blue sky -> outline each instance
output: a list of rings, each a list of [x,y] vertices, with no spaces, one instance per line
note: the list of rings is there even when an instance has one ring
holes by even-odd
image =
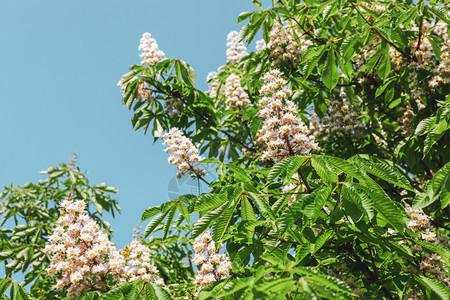
[[[190,64],[197,72],[197,87],[206,90],[205,78],[207,74],[226,62],[226,35],[232,30],[239,30],[242,24],[235,25],[237,17],[241,11],[257,10],[250,0],[229,0],[225,1],[199,0],[192,1],[178,0],[153,1],[81,0],[72,1],[58,0],[33,1],[3,0],[0,5],[0,129],[1,142],[0,153],[0,186],[12,184],[20,185],[43,178],[38,172],[50,166],[69,161],[74,151],[78,153],[78,165],[86,172],[91,184],[104,182],[119,189],[117,197],[123,213],[111,221],[115,234],[113,241],[121,248],[131,241],[134,228],[145,208],[162,203],[174,195],[173,188],[176,168],[167,163],[167,158],[160,141],[153,144],[153,138],[133,130],[130,121],[131,114],[121,103],[121,93],[116,85],[122,74],[126,73],[131,65],[140,61],[138,47],[141,34],[149,31],[169,58],[181,58]],[[189,193],[191,188],[187,183],[183,183],[179,191]]]

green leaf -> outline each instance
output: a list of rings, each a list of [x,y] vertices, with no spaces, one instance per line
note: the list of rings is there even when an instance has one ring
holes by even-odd
[[[253,201],[257,208],[264,218],[269,219],[275,220],[275,217],[265,197],[262,197],[255,193],[251,192],[247,192],[247,194],[251,199]]]
[[[141,221],[144,221],[152,217],[160,212],[160,206],[153,206],[144,210],[143,215],[142,213]]]
[[[234,203],[233,203],[222,213],[221,217],[217,219],[214,223],[212,227],[212,236],[214,241],[220,241],[226,232],[226,230],[227,230],[234,213],[240,201],[236,199],[235,198]]]
[[[345,214],[349,217],[352,224],[355,224],[360,221],[363,217],[364,216],[363,211],[360,204],[360,198],[359,198],[357,193],[354,193],[354,190],[349,189],[345,183],[342,187],[341,202],[341,204],[344,210]]]
[[[13,280],[9,278],[4,278],[0,279],[0,295],[3,295],[7,290],[11,284]]]
[[[324,160],[319,156],[313,155],[311,159],[311,162],[313,167],[322,180],[326,185],[336,184],[339,180],[337,174],[329,168]]]
[[[256,217],[253,209],[247,198],[243,197],[242,196],[241,203],[241,216],[242,220],[247,221],[256,221]]]
[[[149,283],[152,287],[153,288],[158,300],[172,300],[172,298],[168,292],[161,286],[155,283],[151,282]]]
[[[174,206],[170,211],[166,220],[163,227],[163,239],[166,239],[167,235],[172,224],[173,219],[177,210],[177,206]]]
[[[314,254],[321,249],[324,244],[328,241],[333,234],[333,231],[331,230],[329,231],[327,231],[319,235],[314,245],[314,249],[312,254]]]
[[[251,1],[258,9],[263,10],[263,6],[262,5],[259,1],[255,0],[251,0]]]
[[[374,216],[374,204],[370,194],[366,193],[368,192],[358,184],[352,183],[344,183],[344,184],[348,190],[349,196],[352,197],[355,203],[360,203],[363,210],[366,214],[370,221]]]
[[[292,176],[308,158],[307,156],[293,156],[291,157],[287,157],[278,162],[273,166],[269,172],[268,177],[268,182],[273,182],[275,178],[290,179]]]
[[[325,45],[320,45],[322,46],[314,47],[308,47],[308,49],[303,56],[305,57],[304,62],[306,60],[302,68],[303,78],[306,79],[308,78],[313,70],[317,65],[322,56],[325,52]]]
[[[221,164],[223,163],[219,160],[214,158],[206,158],[204,159],[198,163],[207,164],[215,163]]]
[[[436,123],[436,118],[435,116],[431,116],[431,117],[425,119],[420,122],[417,126],[415,131],[415,135],[418,136],[423,135],[431,131],[434,127]]]
[[[219,207],[212,211],[207,213],[194,223],[192,229],[191,234],[191,238],[194,238],[198,236],[202,233],[209,227],[210,227],[213,222],[222,215],[223,212],[228,208],[229,202],[226,202]]]
[[[410,186],[408,178],[400,173],[399,170],[387,164],[381,163],[370,163],[364,162],[364,168],[366,172],[376,176],[386,181],[396,185],[410,191],[413,191],[413,188]]]
[[[195,84],[196,78],[196,74],[192,67],[182,60],[178,59],[176,63],[176,67],[178,64],[180,67],[182,77],[184,81],[185,82],[192,86]]]
[[[218,207],[224,203],[228,199],[226,194],[215,194],[209,193],[207,194],[203,194],[198,197],[196,202],[195,207],[192,213],[204,211],[209,211]]]
[[[238,17],[237,19],[237,23],[239,23],[251,17],[255,12],[253,11],[247,11],[245,12],[241,12]]]
[[[384,191],[374,190],[367,188],[363,186],[359,186],[366,191],[367,195],[370,195],[374,204],[375,209],[378,214],[382,215],[387,222],[392,225],[394,229],[398,232],[402,232],[406,225],[407,216],[405,211],[399,207],[399,205],[392,200]]]
[[[34,299],[18,282],[14,280],[12,283],[10,294],[10,298],[13,300],[30,300]]]
[[[414,210],[426,207],[436,201],[440,197],[445,198],[449,196],[450,190],[450,163],[448,163],[438,171],[435,175],[427,184],[424,192],[416,196],[413,201],[413,208]]]
[[[379,76],[383,81],[389,76],[391,69],[391,64],[389,50],[389,45],[387,45],[384,41],[382,44],[382,49],[383,55],[377,68],[377,73]]]
[[[448,288],[441,282],[434,279],[429,278],[422,275],[414,275],[414,278],[418,284],[422,287],[423,292],[429,297],[426,298],[431,299],[439,299],[446,300],[450,299],[450,292]]]
[[[393,76],[389,78],[385,80],[384,80],[383,84],[377,88],[375,95],[375,97],[379,97],[386,89],[386,88],[398,78],[397,76]]]
[[[337,67],[336,55],[335,54],[334,47],[332,46],[331,45],[328,51],[326,61],[323,68],[322,73],[322,79],[325,86],[330,90],[332,90],[337,84],[339,80],[339,75]]]
[[[144,231],[144,238],[145,238],[150,234],[151,234],[156,227],[163,221],[166,216],[170,211],[166,211],[168,212],[162,213],[153,218],[146,227]]]
[[[238,182],[242,182],[251,181],[251,179],[242,168],[236,166],[232,164],[227,164],[226,167],[234,173],[234,177]]]

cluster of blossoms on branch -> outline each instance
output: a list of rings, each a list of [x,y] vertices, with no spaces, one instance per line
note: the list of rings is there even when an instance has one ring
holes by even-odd
[[[314,141],[314,137],[298,115],[298,111],[297,107],[293,101],[286,98],[292,94],[292,91],[288,88],[286,80],[282,78],[282,73],[278,70],[274,69],[265,74],[263,78],[264,84],[259,92],[263,96],[258,103],[260,108],[258,115],[263,118],[263,123],[262,127],[257,134],[258,142],[263,144],[267,147],[259,158],[262,160],[272,159],[278,161],[285,157],[298,154],[303,155],[309,154],[311,150],[319,150],[318,144]]]
[[[155,39],[151,37],[151,33],[145,32],[140,40],[140,44],[138,50],[143,52],[140,54],[141,60],[141,64],[150,66],[156,64],[165,59],[165,55],[163,51],[160,50],[158,45]],[[153,101],[151,87],[147,82],[138,76],[132,78],[125,84],[121,81],[119,81],[118,85],[121,89],[123,95],[125,94],[127,86],[132,82],[137,81],[138,88],[136,98],[139,101]]]
[[[305,38],[305,36],[300,33],[296,27],[289,23],[284,25],[277,21],[275,21],[270,32],[270,40],[266,47],[272,50],[270,56],[275,59],[273,63],[274,66],[280,65],[284,61],[288,60],[294,62],[299,62],[302,54],[308,47],[312,45],[311,41]],[[261,47],[262,45],[258,46]]]
[[[239,42],[239,33],[236,31],[231,31],[227,36],[227,43],[226,45],[228,48],[226,52],[227,58],[227,63],[232,63],[237,62],[243,57],[248,54],[246,51],[247,49],[244,44],[245,43]]]
[[[229,278],[232,267],[229,257],[225,254],[219,254],[218,251],[222,247],[222,243],[217,250],[216,245],[211,236],[210,232],[207,230],[199,236],[196,239],[193,246],[195,255],[193,261],[194,263],[199,269],[196,275],[194,283],[198,286],[196,294],[197,296],[200,290],[216,281],[227,278]]]
[[[165,59],[165,53],[159,49],[159,47],[155,39],[151,37],[151,33],[145,32],[140,40],[140,44],[138,50],[143,52],[140,54],[141,60],[142,58],[141,64],[143,65],[147,64],[148,65],[154,65]]]
[[[340,137],[344,136],[348,137],[355,136],[359,138],[363,137],[364,124],[358,119],[358,113],[353,108],[347,96],[343,87],[341,87],[338,96],[334,95],[330,100],[327,109],[327,116],[321,119],[314,113],[311,114],[311,128],[315,136],[322,135],[327,136],[336,136]]]
[[[411,229],[416,232],[416,231],[420,231],[423,240],[427,242],[436,242],[436,234],[430,231],[431,225],[431,220],[429,216],[424,213],[422,209],[412,210],[412,208],[409,204],[405,204],[405,209],[408,214],[410,219],[407,227]]]
[[[190,139],[184,136],[184,135],[177,127],[173,127],[170,131],[163,135],[164,140],[163,145],[168,145],[164,152],[172,152],[168,159],[168,162],[177,165],[178,172],[177,175],[179,178],[188,173],[192,175],[199,175],[203,174],[203,170],[199,168],[195,168],[194,165],[200,162],[203,158],[198,155],[199,149],[195,147]]]
[[[161,285],[165,283],[158,277],[158,271],[148,260],[147,264],[136,267],[130,259],[131,265],[127,265],[125,257],[120,253],[109,239],[107,235],[93,219],[85,212],[86,204],[83,200],[78,201],[64,200],[61,204],[62,210],[53,234],[49,237],[48,242],[43,252],[51,255],[51,264],[46,270],[50,276],[58,276],[59,278],[54,288],[58,291],[67,286],[68,298],[78,296],[90,289],[107,290],[110,282],[137,280],[143,278],[156,282]],[[145,251],[149,255],[149,249],[142,245],[138,247],[135,242],[130,245],[130,257],[141,257]],[[133,276],[138,273],[140,277]]]
[[[232,74],[227,78],[225,86],[226,108],[229,110],[240,110],[244,109],[250,105],[251,105],[248,94],[243,89],[240,82],[241,78],[236,74]]]

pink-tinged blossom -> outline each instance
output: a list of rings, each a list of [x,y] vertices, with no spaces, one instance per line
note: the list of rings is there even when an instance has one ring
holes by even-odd
[[[225,89],[225,95],[226,99],[225,103],[228,110],[239,110],[244,109],[250,105],[251,105],[248,94],[244,90],[241,85],[240,80],[241,80],[239,76],[235,74],[231,74],[226,80]]]
[[[218,280],[229,278],[232,267],[229,258],[226,254],[220,254],[216,252],[224,245],[219,244],[219,249],[217,249],[209,231],[206,231],[196,238],[193,247],[195,255],[193,259],[194,264],[199,268],[199,270],[196,275],[194,283],[198,286],[197,292],[194,295],[198,295],[199,291],[208,285]]]
[[[237,31],[233,31],[228,34],[227,39],[227,44],[226,44],[228,48],[226,52],[227,56],[227,62],[230,63],[238,62],[243,56],[247,55],[246,49],[245,45],[241,42],[239,42],[239,34]]]
[[[61,202],[62,210],[53,234],[49,238],[43,252],[51,255],[50,265],[46,270],[50,276],[58,276],[57,283],[52,287],[58,290],[66,287],[69,298],[78,297],[88,290],[94,288],[99,288],[100,284],[104,284],[105,279],[119,281],[127,281],[143,279],[145,274],[147,279],[163,285],[162,279],[158,277],[157,269],[149,263],[150,257],[148,248],[138,245],[138,242],[132,242],[129,247],[134,256],[134,260],[126,261],[123,255],[119,253],[114,245],[109,239],[107,235],[100,227],[85,211],[86,205],[85,201],[74,201],[66,200]],[[136,275],[135,267],[144,262],[147,268],[145,272],[139,269],[140,276]]]
[[[126,271],[123,276],[122,274],[121,281],[149,280],[156,283],[160,285],[164,285],[163,279],[159,275],[159,270],[155,267],[151,261],[151,256],[150,249],[137,240],[133,240],[124,250],[123,252],[126,253],[125,258],[127,261],[127,266]]]
[[[302,155],[309,154],[311,150],[319,150],[318,144],[314,141],[314,137],[298,115],[298,111],[295,103],[286,98],[292,95],[292,91],[288,88],[287,83],[282,77],[282,73],[278,70],[274,69],[265,74],[263,78],[264,84],[259,91],[262,97],[259,102],[260,111],[258,115],[264,119],[262,127],[258,132],[257,137],[259,143],[264,144],[266,148],[260,158],[262,160],[272,159],[278,161],[285,157],[300,154]]]
[[[199,175],[203,173],[203,170],[198,168],[194,168],[194,165],[200,162],[203,158],[198,155],[198,148],[195,147],[190,139],[184,136],[184,135],[178,128],[174,127],[167,133],[162,136],[164,140],[163,145],[168,145],[164,152],[172,152],[168,159],[168,162],[177,165],[178,172],[177,176],[182,177],[185,173],[189,173],[193,175]]]
[[[165,59],[165,53],[159,49],[159,47],[155,39],[151,37],[151,34],[147,32],[148,33],[144,33],[140,41],[140,44],[138,50],[143,52],[139,55],[142,59],[141,64],[154,65],[161,61]]]

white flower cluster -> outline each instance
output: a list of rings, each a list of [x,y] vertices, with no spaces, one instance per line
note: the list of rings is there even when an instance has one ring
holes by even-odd
[[[207,230],[199,236],[196,239],[193,246],[195,255],[193,259],[194,264],[200,268],[196,275],[194,283],[198,286],[197,295],[200,290],[218,280],[229,278],[232,267],[229,258],[226,254],[221,254],[217,253],[222,246],[222,244],[219,245],[219,249],[216,249],[216,245],[211,236],[210,232]]]
[[[158,45],[155,39],[151,37],[151,34],[147,32],[148,33],[144,33],[140,41],[140,44],[138,50],[143,52],[140,55],[141,59],[142,59],[141,63],[142,65],[146,64],[150,65],[154,65],[161,61],[165,59],[165,53],[159,49]]]
[[[112,275],[117,280],[121,274],[121,270],[125,262],[123,258],[109,240],[108,236],[90,216],[85,213],[86,202],[82,201],[76,201],[64,200],[61,204],[62,208],[61,215],[56,223],[57,225],[46,246],[44,252],[52,255],[50,266],[46,270],[49,275],[59,275],[60,277],[54,287],[59,290],[68,285],[68,297],[78,296],[90,288],[100,288],[102,278]]]
[[[347,96],[343,87],[341,87],[339,91],[339,97],[334,96],[330,98],[327,110],[327,116],[319,120],[318,116],[314,113],[311,114],[311,128],[316,137],[321,134],[325,133],[327,137],[333,135],[341,137],[344,136],[352,136],[361,137],[363,136],[364,124],[357,118],[358,114],[353,108]]]
[[[277,21],[276,20],[273,24],[270,34],[270,40],[266,47],[273,50],[270,55],[271,57],[275,58],[274,66],[281,64],[285,60],[300,61],[300,56],[308,47],[312,45],[311,41],[305,38],[293,25],[289,24],[284,25]]]
[[[64,200],[61,204],[62,210],[53,234],[49,238],[43,252],[52,256],[50,266],[46,270],[50,276],[60,276],[54,288],[58,290],[69,285],[67,297],[71,298],[82,294],[92,288],[104,290],[105,280],[126,281],[145,279],[164,285],[163,281],[158,275],[158,271],[150,262],[150,250],[135,240],[127,247],[129,255],[128,261],[115,247],[106,234],[94,220],[85,212],[86,204],[83,200],[78,201]]]
[[[227,36],[227,41],[228,41],[226,45],[228,48],[226,52],[227,58],[227,63],[232,63],[237,62],[243,57],[248,54],[246,51],[247,50],[245,46],[242,42],[239,42],[239,33],[236,31],[231,31]]]
[[[123,274],[121,277],[121,281],[128,281],[145,280],[157,283],[158,284],[164,286],[164,281],[159,275],[158,269],[152,264],[151,259],[151,254],[149,248],[144,245],[138,240],[133,240],[122,252],[127,263],[123,270]]]
[[[318,144],[314,142],[314,137],[298,115],[298,111],[295,103],[287,99],[292,93],[288,87],[286,81],[282,77],[282,73],[278,70],[274,69],[265,74],[263,77],[264,84],[259,92],[263,96],[259,102],[260,111],[258,115],[264,118],[262,127],[257,134],[258,142],[267,146],[259,160],[265,160],[272,159],[277,162],[284,157],[299,154],[307,154],[312,150],[319,150]]]
[[[266,48],[266,44],[264,39],[259,39],[261,40],[257,40],[256,43],[256,47],[255,47],[257,51],[258,52],[264,50]]]
[[[250,105],[251,105],[248,94],[245,92],[240,83],[240,78],[238,75],[232,74],[227,78],[225,86],[226,108],[229,110],[239,110],[244,109]]]
[[[409,204],[405,204],[405,209],[408,214],[410,218],[409,222],[407,227],[415,231],[421,231],[422,239],[427,242],[436,242],[436,234],[430,231],[431,225],[431,220],[429,216],[424,213],[422,209],[412,210],[412,208]]]
[[[168,145],[164,152],[172,152],[168,159],[168,162],[177,165],[178,172],[177,176],[182,177],[185,173],[189,173],[193,175],[199,175],[203,173],[203,170],[194,168],[194,164],[196,164],[204,158],[198,155],[198,149],[195,147],[190,139],[184,136],[184,135],[178,128],[174,127],[167,133],[162,136],[164,140],[163,145]]]

